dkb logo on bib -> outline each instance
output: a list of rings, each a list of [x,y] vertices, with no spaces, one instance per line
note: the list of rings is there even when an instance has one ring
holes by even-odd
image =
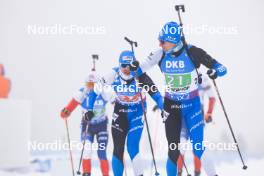
[[[166,61],[166,68],[174,68],[172,69],[177,68],[184,68],[185,67],[184,62],[185,61]]]

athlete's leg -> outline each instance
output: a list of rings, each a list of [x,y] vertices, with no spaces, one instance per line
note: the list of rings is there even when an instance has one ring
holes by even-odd
[[[201,162],[199,158],[198,157],[194,155],[194,166],[195,176],[196,176],[200,175],[201,171]]]
[[[140,105],[136,107],[137,111],[128,113],[129,123],[129,129],[127,139],[127,149],[132,162],[133,167],[135,175],[138,176],[143,175],[143,169],[141,157],[139,151],[139,146],[143,128],[144,124],[143,123],[142,115],[143,111],[142,110],[141,105]]]
[[[180,142],[181,122],[181,113],[179,109],[177,107],[181,104],[172,101],[166,98],[165,97],[164,104],[164,115],[166,119],[165,124],[166,137],[168,142],[168,158],[166,167],[167,171],[167,176],[176,176],[177,174],[177,161],[180,153],[179,150],[178,145]]]
[[[178,176],[181,176],[182,175],[182,171],[184,159],[184,155],[180,154],[177,162]]]
[[[98,131],[96,135],[98,144],[98,147],[97,154],[100,161],[100,165],[102,174],[104,176],[108,176],[109,174],[109,166],[107,158],[106,152],[108,141],[107,123],[107,119],[99,124],[98,125]]]
[[[112,162],[112,167],[114,175],[115,176],[121,176],[123,175],[124,167],[123,161],[124,149],[125,142],[128,130],[127,108],[127,107],[121,105],[116,103],[115,105],[112,123],[112,135],[113,139],[114,147]]]
[[[81,141],[86,140],[85,143],[83,156],[82,163],[83,173],[88,175],[91,174],[91,162],[92,148],[92,144],[94,140],[94,126],[90,124],[91,125],[87,126],[88,125],[86,121],[83,120],[81,126]],[[86,132],[86,130],[88,126],[88,130]]]
[[[189,140],[189,135],[187,127],[186,127],[184,119],[182,119],[182,124],[180,138],[181,147],[183,148],[180,148],[180,153],[177,164],[178,170],[178,176],[181,176],[182,174],[183,164],[185,161],[184,162],[184,157],[186,150],[187,149],[183,147],[186,146],[187,146],[188,138]]]
[[[204,125],[204,120],[201,108],[200,99],[201,98],[198,97],[191,99],[184,102],[184,104],[188,105],[188,108],[183,109],[183,114],[185,121],[187,129],[188,128],[190,136],[190,139],[192,143],[193,147],[193,151],[194,155],[198,157],[200,159],[204,151],[203,141]]]

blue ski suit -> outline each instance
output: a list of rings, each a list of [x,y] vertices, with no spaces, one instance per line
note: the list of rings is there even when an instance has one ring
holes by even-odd
[[[168,52],[167,53],[160,49],[152,53],[141,63],[139,68],[137,71],[139,75],[156,65],[158,65],[165,78],[166,91],[165,91],[163,116],[165,123],[166,136],[168,143],[168,156],[166,168],[168,176],[177,176],[177,162],[179,154],[179,148],[175,147],[180,143],[181,121],[184,120],[189,133],[193,148],[194,154],[200,159],[204,151],[204,147],[202,146],[203,140],[204,122],[198,90],[198,75],[196,70],[202,64],[210,69],[214,69],[219,77],[226,74],[226,68],[214,59],[203,50],[194,46],[189,45],[189,54],[184,47],[180,48],[176,47]]]

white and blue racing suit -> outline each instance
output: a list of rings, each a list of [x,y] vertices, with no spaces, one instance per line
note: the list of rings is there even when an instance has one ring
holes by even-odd
[[[124,165],[123,160],[125,144],[127,139],[127,149],[132,162],[133,167],[135,175],[139,176],[143,175],[143,169],[140,155],[139,146],[144,124],[144,119],[142,118],[144,109],[146,112],[146,98],[143,94],[141,87],[144,85],[155,86],[152,80],[145,73],[136,79],[132,75],[131,79],[125,80],[120,76],[121,72],[118,68],[114,68],[110,74],[102,78],[102,82],[106,85],[110,85],[116,93],[116,98],[112,122],[112,134],[114,146],[113,156],[112,161],[112,166],[113,172],[115,176],[122,176],[124,171]],[[152,89],[147,91],[150,95],[156,102],[161,110],[163,106],[163,99],[156,87],[155,91]],[[96,95],[96,88],[94,92],[94,97],[98,96]],[[91,102],[92,107],[93,102]]]

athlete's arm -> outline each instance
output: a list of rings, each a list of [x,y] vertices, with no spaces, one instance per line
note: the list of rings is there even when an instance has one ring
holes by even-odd
[[[162,57],[163,53],[164,52],[160,49],[158,50],[154,51],[156,52],[151,52],[149,56],[144,60],[140,63],[139,68],[139,72],[140,72],[142,73],[138,75],[140,75],[150,69],[154,66],[158,64]]]
[[[157,87],[154,83],[152,79],[145,73],[143,74],[142,75],[138,77],[139,81],[139,82],[141,85],[142,86],[147,86],[147,89],[148,93],[156,103],[159,108],[159,109],[163,110],[163,98],[160,93]]]
[[[71,113],[75,110],[77,106],[83,102],[86,97],[86,94],[88,90],[84,88],[81,88],[75,96],[73,96],[73,97],[66,107],[65,106],[61,112],[61,116],[62,118],[66,118],[70,116]]]
[[[190,54],[193,58],[196,65],[198,67],[202,64],[208,68],[211,69],[215,70],[215,71],[218,77],[219,75],[220,77],[225,75],[227,71],[226,67],[221,64],[216,60],[214,59],[202,49],[195,46],[191,46],[189,49]]]

